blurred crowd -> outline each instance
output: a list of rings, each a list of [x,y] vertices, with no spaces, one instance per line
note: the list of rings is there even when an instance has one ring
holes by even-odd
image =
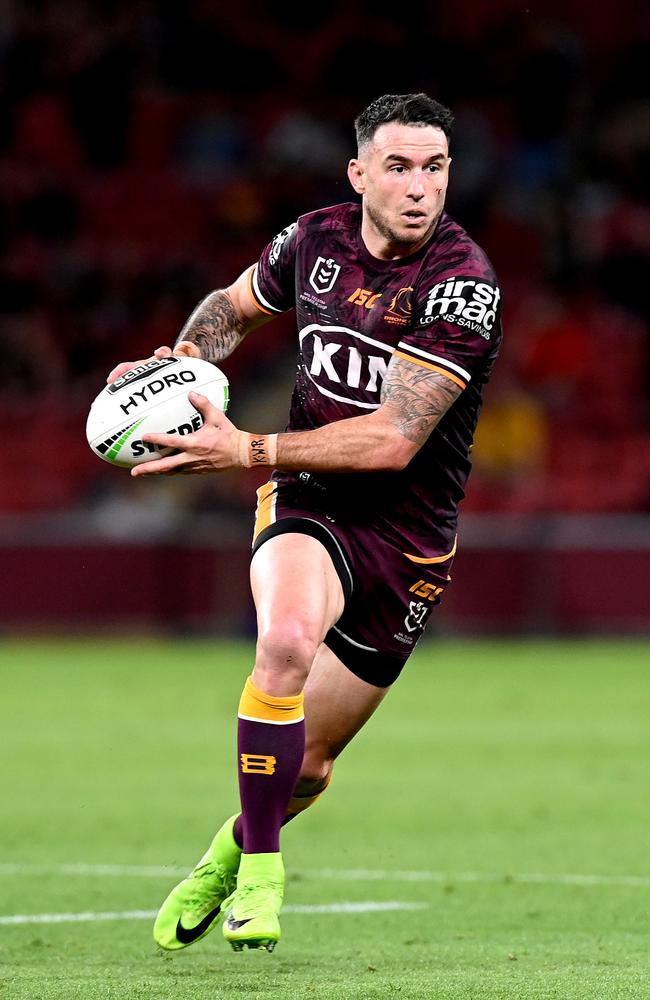
[[[399,18],[385,0],[333,0],[326,5],[214,0],[108,2],[0,0],[0,338],[0,421],[4,459],[0,471],[0,511],[86,510],[103,505],[132,513],[145,497],[144,523],[154,516],[153,494],[90,454],[83,430],[88,407],[116,362],[146,357],[156,345],[173,343],[187,315],[206,293],[231,281],[278,231],[304,211],[353,198],[344,171],[354,149],[353,117],[381,93],[425,91],[451,107],[457,118],[448,209],[490,255],[504,288],[505,341],[481,420],[466,510],[537,512],[647,511],[650,507],[650,314],[645,298],[650,278],[650,14],[631,0],[597,12],[586,2],[547,3],[527,10],[520,3],[459,0],[452,5],[414,0]],[[289,315],[253,335],[223,366],[231,381],[232,417],[240,425],[269,431],[284,426],[296,354],[296,334]],[[249,511],[256,483],[245,473],[156,487],[164,518],[210,511]]]

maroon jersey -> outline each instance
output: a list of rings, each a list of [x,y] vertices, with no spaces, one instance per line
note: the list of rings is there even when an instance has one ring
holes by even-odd
[[[361,238],[361,206],[346,203],[304,215],[277,235],[263,252],[252,274],[251,287],[259,308],[272,315],[295,307],[300,353],[287,430],[309,430],[330,422],[371,412],[379,407],[382,383],[393,354],[432,371],[444,374],[464,389],[407,467],[399,472],[334,474],[317,474],[325,509],[344,510],[348,518],[373,526],[414,559],[429,560],[449,553],[454,548],[458,507],[470,469],[470,451],[483,393],[501,341],[500,292],[489,259],[460,226],[443,214],[430,241],[420,251],[398,260],[381,260],[370,255]],[[281,482],[300,481],[300,473],[275,472],[273,479]]]

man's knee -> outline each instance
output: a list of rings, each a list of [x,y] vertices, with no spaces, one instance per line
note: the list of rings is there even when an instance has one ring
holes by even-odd
[[[288,813],[294,815],[304,811],[316,802],[329,785],[332,774],[333,762],[328,762],[319,768],[320,774],[314,773],[315,769],[307,773],[301,772],[288,807]]]
[[[299,618],[270,623],[258,636],[255,665],[256,683],[264,690],[268,690],[268,684],[272,687],[278,678],[288,679],[294,678],[299,690],[303,687],[320,643],[320,637],[316,632],[315,628]]]
[[[320,794],[326,788],[330,781],[333,767],[333,762],[327,762],[319,767],[315,767],[305,768],[304,764],[298,779],[295,790],[295,794],[308,796]]]
[[[319,794],[329,783],[334,764],[335,757],[330,746],[319,740],[310,740],[308,732],[303,760],[296,788],[297,792],[304,795]]]

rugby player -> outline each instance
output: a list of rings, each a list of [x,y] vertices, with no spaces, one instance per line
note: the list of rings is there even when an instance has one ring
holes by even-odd
[[[450,164],[451,111],[424,94],[381,96],[355,119],[358,152],[348,165],[348,179],[361,201],[315,210],[283,229],[230,287],[210,293],[191,314],[172,352],[221,363],[251,330],[294,308],[301,356],[286,431],[279,433],[241,431],[200,394],[189,397],[206,420],[200,430],[188,436],[145,434],[150,443],[177,449],[175,454],[135,467],[133,476],[182,473],[199,474],[230,468],[268,466],[273,473],[258,493],[250,576],[259,629],[254,664],[240,698],[238,726],[238,759],[241,812],[228,818],[191,874],[170,892],[155,921],[154,938],[165,949],[180,949],[207,935],[224,912],[223,934],[234,948],[276,946],[284,881],[279,829],[327,789],[335,759],[377,708],[405,664],[447,586],[456,546],[457,513],[470,469],[470,451],[482,397],[501,340],[500,292],[488,257],[444,211]],[[132,365],[120,364],[108,378],[112,381]],[[162,347],[153,356],[168,357],[173,349]]]

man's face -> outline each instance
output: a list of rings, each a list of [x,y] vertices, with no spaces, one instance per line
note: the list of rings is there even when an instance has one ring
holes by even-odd
[[[429,239],[443,210],[448,181],[449,163],[447,136],[438,126],[404,125],[392,122],[379,126],[370,144],[360,150],[358,159],[349,161],[348,175],[354,189],[363,196],[362,236],[369,250],[376,256],[389,259],[414,252]]]

